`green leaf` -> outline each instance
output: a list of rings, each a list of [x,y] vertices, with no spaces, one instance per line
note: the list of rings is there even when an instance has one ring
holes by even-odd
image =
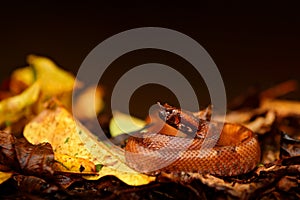
[[[98,172],[102,169],[103,165],[101,164],[96,164],[95,167],[97,172]]]
[[[129,133],[138,130],[142,128],[146,125],[146,122],[142,120],[123,113],[116,111],[114,112],[113,113],[113,117],[110,122],[109,126],[110,132],[112,137],[115,137],[123,133]]]

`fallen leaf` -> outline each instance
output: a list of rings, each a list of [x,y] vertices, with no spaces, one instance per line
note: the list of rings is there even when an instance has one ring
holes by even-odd
[[[79,176],[76,174],[64,173],[64,172],[60,174],[58,173],[57,172],[54,176],[55,183],[57,183],[61,187],[65,189],[66,189],[70,186],[75,182],[84,180],[79,174]]]
[[[0,171],[5,171],[18,170],[18,162],[16,156],[14,144],[16,143],[16,138],[11,134],[7,132],[1,131],[0,132]]]
[[[23,192],[32,193],[40,193],[44,194],[48,193],[49,194],[54,192],[58,190],[59,189],[56,185],[50,184],[43,179],[39,177],[33,176],[26,176],[19,174],[21,175],[17,175],[13,176],[13,180],[15,180],[19,190]]]
[[[48,143],[44,143],[36,145],[31,144],[23,138],[17,139],[10,133],[8,133],[0,130],[0,184],[11,178],[17,182],[17,188],[22,190],[23,188],[30,192],[33,191],[46,191],[47,187],[49,192],[54,191],[51,189],[59,189],[55,186],[51,186],[45,181],[53,178],[52,177],[54,172],[52,168],[54,161],[54,154],[51,145]],[[8,170],[3,172],[3,169]]]
[[[51,60],[45,57],[33,55],[29,55],[27,59],[30,66],[18,69],[17,69],[12,73],[9,84],[9,92],[12,96],[2,100],[0,103],[0,125],[7,122],[10,124],[17,121],[26,115],[28,116],[32,113],[38,113],[44,109],[44,103],[50,98],[56,98],[65,106],[69,109],[71,109],[72,93],[74,85],[78,86],[82,83],[78,81],[75,82],[75,77],[70,73],[60,68]],[[31,110],[26,108],[34,104]]]
[[[114,111],[113,113],[113,117],[110,122],[109,127],[111,136],[114,137],[115,137],[124,133],[128,133],[139,130],[139,129],[143,128],[146,124],[146,122],[142,120],[131,116],[120,112],[118,111]]]
[[[71,74],[60,68],[51,60],[45,57],[38,56],[34,55],[29,55],[27,59],[27,62],[33,67],[35,75],[36,75],[36,80],[40,82],[41,88],[41,89],[45,95],[50,96],[54,96],[59,94],[63,94],[63,93],[72,91],[74,86],[75,81],[75,77]]]
[[[269,111],[264,115],[266,116],[261,116],[256,118],[255,120],[247,122],[242,124],[251,130],[256,133],[263,134],[271,130],[273,123],[275,122],[276,116],[275,112],[271,111]]]
[[[90,161],[85,159],[72,156],[70,156],[63,154],[55,153],[55,161],[56,161],[53,166],[53,169],[56,171],[67,172],[77,173],[88,174],[95,174],[96,170],[96,167],[94,163]]]
[[[13,173],[14,172],[1,172],[0,170],[0,184],[4,183],[6,181],[12,177]]]
[[[262,101],[265,99],[274,99],[285,95],[296,90],[297,90],[298,86],[298,82],[295,80],[289,80],[280,83],[261,92],[259,96]]]
[[[296,177],[288,176],[284,176],[279,182],[278,180],[277,186],[279,189],[285,192],[287,192],[292,189],[295,188],[299,187],[299,181]]]
[[[295,139],[284,133],[281,133],[280,148],[280,157],[282,158],[293,157],[300,156],[300,140]]]
[[[7,166],[9,171],[21,172],[26,175],[31,175],[43,177],[50,176],[54,173],[52,166],[54,162],[54,154],[51,145],[48,143],[43,143],[35,145],[31,144],[23,138],[17,139],[10,133],[5,132],[0,130],[0,166]],[[1,167],[1,172],[4,169]]]
[[[284,117],[294,115],[300,115],[300,102],[298,101],[285,100],[269,99],[264,99],[261,103],[261,108],[265,110],[268,110],[275,111],[278,117]]]
[[[91,86],[85,90],[81,93],[80,94],[74,103],[75,103],[72,110],[77,119],[82,120],[86,120],[90,119],[94,117],[103,109],[104,105],[103,97],[104,93],[103,89],[100,87],[95,86]]]
[[[61,107],[57,107],[52,110],[46,109],[41,113],[24,128],[24,136],[31,144],[38,144],[42,142],[49,142],[52,146],[54,150],[54,153],[64,154],[70,156],[77,156],[75,157],[86,159],[92,162],[96,165],[100,164],[103,165],[98,176],[88,177],[88,179],[98,179],[101,177],[108,175],[113,175],[129,185],[143,185],[155,180],[155,177],[148,176],[137,172],[130,168],[125,163],[125,158],[123,149],[118,149],[98,141],[98,139],[83,126],[76,122],[70,113],[65,109]]]
[[[75,81],[74,75],[64,70],[58,66],[51,60],[45,57],[33,55],[29,55],[27,58],[27,61],[31,67],[33,69],[36,81],[40,83],[41,89],[41,94],[40,101],[36,104],[35,109],[37,113],[41,112],[44,108],[44,102],[51,98],[55,98],[59,100],[63,106],[71,110],[72,100],[72,92],[74,88],[78,88],[81,84],[80,81]]]
[[[22,67],[24,68],[19,68],[13,71],[10,78],[11,79],[9,85],[10,90],[15,93],[19,93],[34,83],[35,79],[35,77],[34,72],[32,67]]]
[[[148,176],[143,174],[139,174],[138,172],[127,171],[129,172],[124,171],[120,171],[117,169],[111,167],[103,166],[100,171],[98,176],[84,176],[82,177],[88,180],[97,180],[101,178],[102,177],[110,175],[114,176],[118,178],[124,182],[129,185],[136,186],[147,184],[155,180],[156,178],[152,176]]]
[[[39,96],[40,88],[40,87],[39,83],[35,82],[35,83],[25,90],[25,91],[18,95],[5,99],[0,102],[0,124],[2,124],[5,122],[14,122],[18,120],[23,117],[26,113],[27,108],[36,102]]]
[[[35,145],[31,144],[23,138],[19,139],[18,139],[14,145],[15,147],[16,156],[18,160],[21,170],[24,175],[31,175],[41,177],[50,177],[53,175],[54,171],[52,168],[54,161],[54,155],[53,150],[50,144],[48,143],[40,143]]]

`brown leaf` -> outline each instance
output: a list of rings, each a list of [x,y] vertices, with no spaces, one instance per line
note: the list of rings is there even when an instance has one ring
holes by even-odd
[[[298,187],[298,181],[296,177],[288,176],[284,176],[284,177],[280,179],[281,180],[277,183],[277,187],[281,190],[287,192],[292,189]]]
[[[67,173],[61,172],[58,173],[54,175],[55,183],[61,186],[61,187],[66,189],[67,188],[75,182],[85,180],[80,176],[82,175],[74,174]]]
[[[260,94],[260,98],[263,99],[274,99],[287,94],[296,90],[297,90],[298,86],[298,82],[295,80],[290,80],[283,82],[276,85],[261,92]]]
[[[8,171],[13,169],[14,170],[18,170],[19,166],[17,161],[14,147],[16,140],[14,136],[9,133],[2,131],[0,131],[0,171]]]
[[[59,188],[56,186],[52,184],[50,184],[43,179],[38,177],[33,176],[15,175],[13,178],[14,181],[16,181],[16,183],[19,189],[24,192],[33,193],[51,193],[58,190]]]
[[[52,168],[54,161],[54,154],[51,145],[48,143],[44,143],[37,145],[33,145],[23,138],[17,139],[11,134],[0,130],[0,171],[12,171],[9,177],[7,176],[6,180],[10,178],[11,174],[16,174],[11,178],[16,182],[16,186],[18,190],[27,192],[50,193],[59,189],[54,185],[48,183],[44,178],[51,180],[54,172]]]
[[[279,129],[273,128],[268,132],[260,137],[261,147],[262,151],[261,162],[263,164],[272,163],[279,159],[280,157],[280,139],[281,137]]]
[[[280,143],[281,147],[280,152],[280,156],[283,158],[287,157],[300,156],[300,140],[295,139],[291,137],[284,133],[281,134],[281,139]]]
[[[54,162],[54,153],[50,144],[48,143],[44,143],[37,145],[33,145],[23,138],[17,139],[11,134],[0,130],[0,170],[3,171],[12,170],[16,172],[20,172],[29,175],[33,175],[42,177],[43,176],[48,176],[53,174],[52,166]]]
[[[300,102],[298,101],[285,100],[271,99],[264,99],[261,103],[260,107],[264,110],[270,110],[275,111],[278,117],[284,117],[294,115],[300,115]]]
[[[300,127],[300,115],[292,115],[290,116],[286,116],[283,118],[278,118],[278,128],[282,131],[286,133],[288,133],[289,136],[296,139],[300,140],[300,131],[299,133]]]
[[[41,177],[47,176],[51,176],[54,172],[52,168],[52,166],[54,162],[54,153],[52,148],[50,144],[48,143],[42,143],[37,145],[33,145],[29,143],[29,142],[22,138],[22,139],[18,140],[16,144],[15,145],[16,155],[18,159],[21,169],[22,172],[27,175],[33,175]]]

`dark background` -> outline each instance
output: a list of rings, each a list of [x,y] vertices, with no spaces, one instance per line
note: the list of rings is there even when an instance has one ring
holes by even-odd
[[[32,53],[47,56],[53,59],[62,67],[75,73],[86,56],[94,47],[107,38],[122,31],[143,26],[155,26],[173,29],[181,32],[198,41],[209,53],[217,65],[223,77],[229,99],[244,91],[251,85],[257,85],[267,87],[284,80],[293,79],[300,80],[300,58],[300,17],[299,6],[295,3],[278,3],[272,2],[266,3],[241,3],[237,1],[230,1],[214,3],[203,2],[199,3],[179,2],[133,1],[120,3],[116,2],[108,4],[97,1],[74,1],[70,2],[50,1],[37,2],[33,1],[19,2],[15,0],[0,6],[0,79],[7,77],[14,68],[26,66],[26,56]],[[162,57],[162,52],[152,51],[141,51],[124,56],[111,65],[114,76],[108,76],[102,80],[108,91],[113,87],[115,80],[131,66],[151,61],[163,62],[165,64],[174,65],[176,69],[183,70],[188,65],[185,61],[167,53]],[[134,95],[145,99],[146,91],[151,91],[154,99],[159,97],[161,101],[168,100],[161,96],[173,96],[163,89],[153,88],[149,90],[146,86]],[[200,79],[198,93],[207,93]],[[191,78],[195,88],[197,88],[197,78]],[[191,76],[192,72],[186,71],[186,76]],[[203,94],[204,100],[208,94]]]

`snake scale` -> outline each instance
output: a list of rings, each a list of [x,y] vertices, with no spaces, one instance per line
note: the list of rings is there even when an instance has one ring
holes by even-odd
[[[129,138],[125,148],[125,156],[127,164],[132,168],[140,172],[148,174],[156,174],[160,172],[193,172],[223,176],[233,176],[246,173],[254,169],[260,161],[260,147],[255,134],[250,130],[239,124],[212,122],[208,120],[196,118],[192,113],[186,112],[166,104],[160,108],[148,129],[139,132]],[[162,127],[156,126],[160,123],[163,123]],[[222,132],[218,138],[218,132]]]

